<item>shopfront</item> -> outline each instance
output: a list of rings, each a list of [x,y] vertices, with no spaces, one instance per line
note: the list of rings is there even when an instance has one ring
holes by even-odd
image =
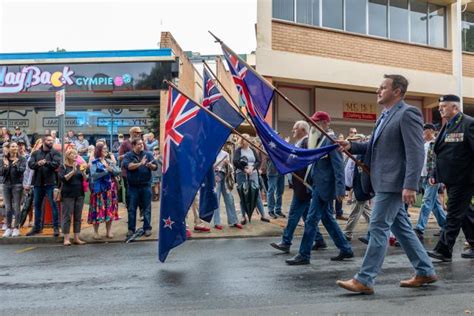
[[[109,144],[115,141],[119,133],[127,135],[130,126],[140,126],[145,132],[153,131],[158,138],[159,131],[159,119],[160,90],[164,88],[163,79],[171,80],[178,76],[178,62],[170,49],[158,49],[156,50],[92,52],[37,53],[29,54],[0,54],[0,127],[7,127],[13,134],[15,126],[19,126],[32,140],[52,130],[59,130],[59,120],[55,112],[55,92],[60,89],[65,89],[66,99],[66,112],[64,121],[65,131],[73,130],[75,134],[82,133],[92,143],[98,138],[105,138]]]
[[[377,104],[375,90],[373,93],[347,90],[332,88],[286,84],[278,84],[279,89],[304,110],[307,114],[311,115],[316,111],[325,111],[332,117],[331,127],[337,134],[341,133],[347,136],[349,128],[356,127],[359,133],[370,134],[379,115],[382,108]],[[282,98],[277,98],[275,109],[275,118],[274,125],[279,132],[286,137],[291,135],[291,130],[294,122],[303,118]],[[422,98],[409,97],[405,100],[411,105],[416,106],[421,110],[422,106]]]

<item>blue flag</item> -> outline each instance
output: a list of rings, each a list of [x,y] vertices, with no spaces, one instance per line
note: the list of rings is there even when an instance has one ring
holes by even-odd
[[[186,228],[185,217],[202,183],[206,173],[213,164],[221,148],[227,139],[231,131],[200,108],[192,101],[170,86],[165,128],[165,139],[163,157],[162,195],[160,210],[159,235],[159,260],[164,263],[170,250],[186,241]],[[235,127],[241,123],[241,116],[225,102],[221,102],[219,109],[214,111],[221,117],[227,117],[226,121]]]
[[[238,126],[242,122],[243,118],[233,115],[229,115],[220,111],[221,108],[231,108],[230,104],[225,100],[212,79],[208,71],[204,67],[203,80],[203,106],[207,107],[210,111],[214,112],[224,120],[232,120],[231,125]],[[218,198],[215,189],[215,175],[213,166],[211,166],[205,177],[200,190],[199,211],[199,217],[206,222],[211,222],[214,212],[218,207]]]
[[[250,117],[265,148],[276,168],[280,174],[285,174],[291,172],[297,171],[313,163],[339,146],[336,144],[315,149],[302,149],[288,143],[277,134],[264,120],[274,93],[274,89],[257,75],[253,69],[249,68],[227,49],[223,46],[224,56],[232,75],[233,80],[244,102]]]

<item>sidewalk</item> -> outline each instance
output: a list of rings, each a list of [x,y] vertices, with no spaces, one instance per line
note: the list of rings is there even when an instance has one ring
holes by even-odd
[[[191,239],[220,238],[233,238],[281,236],[283,228],[286,226],[286,218],[270,219],[270,223],[260,222],[260,216],[255,212],[251,223],[246,225],[241,229],[227,226],[227,219],[225,210],[221,207],[221,219],[224,229],[220,230],[214,229],[213,225],[205,224],[212,229],[210,232],[199,232],[193,231],[193,216],[191,211],[189,212],[187,222],[192,232]],[[100,240],[95,240],[93,226],[87,223],[88,205],[85,205],[82,220],[82,226],[80,238],[88,243],[124,242],[127,231],[127,210],[120,204],[119,211],[120,220],[113,222],[112,227],[113,238],[109,239],[105,237],[105,224],[100,225],[99,230]],[[43,233],[35,236],[29,237],[24,235],[29,231],[30,227],[21,227],[21,237],[11,238],[0,238],[0,244],[60,243],[62,242],[62,237],[54,237],[52,228],[44,228]],[[139,240],[157,240],[158,236],[157,229],[160,202],[152,202],[152,218],[153,234],[149,237],[143,237]],[[283,201],[283,212],[287,215],[292,196],[292,190],[287,189],[284,194]],[[367,230],[368,226],[362,216],[354,233],[355,236],[364,234]],[[418,218],[419,208],[412,207],[409,211],[411,215],[411,222],[416,223]],[[429,221],[428,227],[437,230],[437,223],[432,216]],[[302,221],[296,230],[295,235],[301,237],[303,230],[303,225]],[[345,201],[343,205],[344,213],[347,217],[351,208]],[[239,206],[239,197],[235,194],[235,202],[237,209]],[[322,234],[327,236],[327,232],[322,225],[320,225]],[[337,220],[342,229],[345,225],[345,221]],[[138,221],[137,228],[141,227],[142,223]],[[238,214],[240,219],[240,211],[238,210]]]

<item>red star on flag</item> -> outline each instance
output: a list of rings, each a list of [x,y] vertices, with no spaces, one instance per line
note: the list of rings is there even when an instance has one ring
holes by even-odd
[[[163,228],[167,228],[172,229],[172,226],[175,222],[170,219],[170,215],[167,219],[163,219],[163,220],[165,224]]]

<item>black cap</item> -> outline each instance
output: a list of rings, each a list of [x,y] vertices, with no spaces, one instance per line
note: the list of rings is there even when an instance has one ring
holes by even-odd
[[[18,126],[15,126],[15,130],[20,130],[22,129]]]
[[[20,138],[21,139],[19,139],[16,141],[18,145],[19,144],[21,143],[22,144],[26,144],[25,140],[24,140]]]
[[[459,97],[457,95],[449,94],[447,95],[442,96],[439,98],[439,102],[459,102],[461,101]]]
[[[437,130],[435,126],[434,125],[430,123],[426,123],[425,125],[424,123],[423,130],[430,129],[435,131]]]

